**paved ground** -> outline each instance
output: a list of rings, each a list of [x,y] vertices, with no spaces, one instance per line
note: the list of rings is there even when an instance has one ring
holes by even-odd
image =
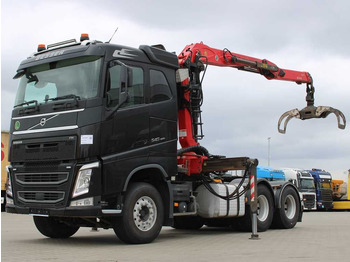
[[[286,230],[270,230],[266,232],[260,233],[260,240],[249,240],[250,233],[243,233],[214,228],[204,228],[199,231],[176,230],[168,227],[163,228],[160,235],[153,243],[144,245],[126,245],[115,236],[113,230],[101,230],[97,232],[92,232],[87,228],[81,228],[71,239],[59,240],[46,238],[37,231],[30,216],[1,213],[2,236],[1,234],[1,261],[7,261],[108,261],[118,262],[131,261],[178,261],[182,262],[213,261],[310,261],[349,261],[350,255],[350,212],[310,212],[304,214],[304,221],[298,224],[294,229]]]

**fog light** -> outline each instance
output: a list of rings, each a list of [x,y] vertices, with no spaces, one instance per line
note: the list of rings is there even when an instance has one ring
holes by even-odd
[[[13,199],[7,197],[6,200],[6,206],[7,204],[14,205]]]
[[[71,201],[70,205],[71,207],[86,206],[93,206],[93,197],[89,197],[91,198],[80,199],[80,200]]]

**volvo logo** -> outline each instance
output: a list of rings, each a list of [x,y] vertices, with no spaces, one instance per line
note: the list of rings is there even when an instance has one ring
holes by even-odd
[[[39,123],[41,125],[39,126],[44,126],[46,123],[46,118],[42,118]]]
[[[57,114],[53,116],[48,118],[41,118],[38,124],[36,124],[33,126],[27,129],[30,130],[31,130],[37,127],[41,126],[41,127],[45,126],[46,123],[50,120],[58,116],[60,114]]]

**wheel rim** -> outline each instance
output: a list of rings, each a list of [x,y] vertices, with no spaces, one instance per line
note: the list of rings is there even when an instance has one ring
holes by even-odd
[[[157,208],[155,203],[151,198],[147,196],[143,196],[136,201],[133,211],[133,216],[134,222],[137,228],[142,231],[147,231],[151,229],[154,225],[156,221],[157,215]]]
[[[265,195],[261,195],[258,197],[257,206],[257,216],[258,220],[263,222],[264,221],[266,220],[269,214],[269,205],[268,200]]]
[[[286,198],[284,206],[285,212],[286,217],[289,219],[293,219],[296,213],[296,202],[293,196],[292,195],[288,195]]]

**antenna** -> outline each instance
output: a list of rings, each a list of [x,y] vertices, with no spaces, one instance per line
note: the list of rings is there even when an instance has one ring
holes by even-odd
[[[109,41],[105,42],[107,43],[111,43],[110,42],[114,36],[117,31],[118,31],[118,26],[116,29],[109,40]]]

